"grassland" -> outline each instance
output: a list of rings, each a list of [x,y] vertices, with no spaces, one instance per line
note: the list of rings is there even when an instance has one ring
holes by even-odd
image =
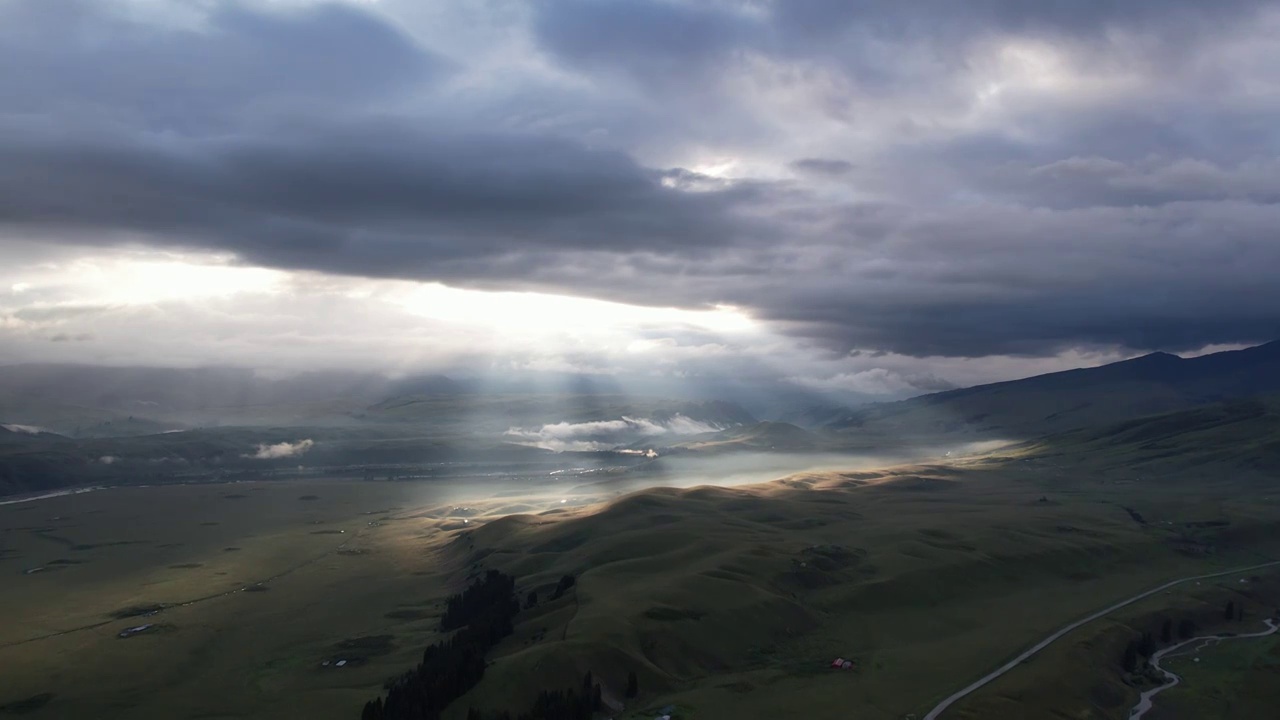
[[[450,548],[467,560],[505,569],[538,587],[567,572],[579,574],[576,597],[526,620],[527,633],[502,649],[489,675],[470,700],[481,707],[499,705],[590,669],[615,685],[630,667],[639,670],[646,704],[677,704],[690,717],[829,716],[834,708],[855,708],[861,718],[897,718],[916,713],[1075,616],[1170,578],[1273,555],[1277,509],[1227,491],[1148,500],[1144,490],[1106,478],[1077,478],[1071,487],[1025,462],[1022,467],[966,465],[910,467],[879,473],[795,477],[773,485],[729,490],[649,491],[565,522],[542,516],[503,518],[478,529]],[[835,656],[854,657],[858,672],[833,674],[825,665]],[[1126,699],[1122,691],[1102,717],[1118,717]],[[1123,508],[1137,505],[1150,517],[1138,524]],[[1228,524],[1188,529],[1204,517]]]
[[[353,718],[386,678],[410,667],[435,633],[439,599],[487,567],[509,572],[542,600],[519,616],[516,633],[496,649],[484,681],[452,709],[522,707],[542,688],[568,687],[590,669],[618,702],[628,671],[639,675],[641,694],[616,716],[634,718],[671,703],[682,718],[843,717],[895,720],[916,714],[1072,619],[1172,578],[1280,557],[1280,501],[1258,469],[1217,463],[1178,466],[1158,437],[1072,452],[1104,438],[1075,437],[951,461],[854,472],[815,472],[737,488],[649,489],[612,500],[607,483],[589,488],[579,505],[515,494],[483,499],[481,488],[422,483],[316,481],[121,488],[0,508],[0,618],[0,707],[20,708],[30,718]],[[1213,607],[1226,585],[1212,584],[1151,599],[1079,632],[956,706],[952,718],[1123,718],[1137,693],[1119,673],[1120,650],[1133,630],[1170,607]],[[549,592],[564,573],[579,578],[574,589],[552,602]],[[852,672],[827,669],[836,655],[857,661]],[[126,639],[119,632],[146,622],[155,628]]]
[[[434,598],[442,595],[449,570],[431,552],[460,518],[448,516],[450,508],[422,509],[442,494],[424,483],[275,482],[219,485],[124,488],[0,507],[0,573],[4,578],[0,601],[1,706],[51,693],[48,703],[23,715],[35,718],[219,718],[352,717],[381,681],[412,663],[434,631]],[[117,633],[149,622],[155,629],[122,640]],[[348,659],[343,669],[321,663]]]

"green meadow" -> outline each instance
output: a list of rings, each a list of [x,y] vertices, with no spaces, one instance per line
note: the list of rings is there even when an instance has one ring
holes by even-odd
[[[1168,472],[1155,483],[1133,477],[1139,454],[1115,463],[1073,461],[1067,447],[1025,445],[974,457],[876,470],[799,474],[755,486],[651,489],[612,499],[605,484],[570,505],[532,493],[451,505],[433,482],[286,481],[118,488],[1,507],[0,614],[1,708],[28,717],[354,718],[387,679],[411,667],[437,634],[441,599],[489,567],[515,575],[521,600],[536,592],[538,602],[519,614],[516,632],[492,653],[484,681],[449,710],[519,708],[544,688],[569,687],[589,669],[601,681],[617,717],[641,718],[672,704],[681,718],[830,716],[833,707],[884,720],[914,716],[1076,617],[1170,579],[1280,557],[1280,501],[1251,475],[1205,481],[1199,470]],[[1192,602],[1190,589],[1153,598],[1084,628],[952,708],[948,718],[1124,718],[1139,690],[1121,681],[1120,654],[1128,634],[1161,612]],[[550,592],[565,573],[577,577],[575,588],[553,601]],[[639,698],[623,698],[628,672],[639,676]],[[828,668],[836,656],[855,661],[851,671]],[[1248,600],[1255,613],[1265,612],[1260,596]]]

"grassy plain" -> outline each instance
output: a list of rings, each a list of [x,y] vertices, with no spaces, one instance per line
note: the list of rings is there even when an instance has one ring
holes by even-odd
[[[443,593],[446,572],[432,551],[458,519],[446,517],[449,505],[420,513],[443,493],[423,483],[277,482],[121,488],[0,507],[0,668],[0,707],[52,692],[48,703],[23,715],[34,718],[225,718],[352,717],[385,678],[411,665],[434,633],[435,599]],[[123,629],[151,623],[155,628],[128,638],[117,637]],[[386,640],[342,645],[343,641],[390,635]],[[341,669],[321,665],[326,660],[353,660]]]
[[[628,671],[637,671],[642,694],[616,716],[635,718],[672,703],[682,718],[841,717],[893,720],[916,714],[1073,618],[1171,578],[1280,557],[1280,503],[1255,476],[1207,475],[1196,468],[1137,479],[1133,456],[1087,465],[1040,447],[978,457],[868,471],[807,473],[760,485],[643,490],[614,501],[576,507],[546,498],[503,497],[451,505],[476,490],[423,483],[312,481],[123,488],[0,507],[0,667],[0,707],[20,708],[29,718],[353,718],[387,678],[411,667],[435,633],[439,599],[475,572],[494,567],[516,575],[521,594],[537,591],[541,602],[520,614],[516,633],[498,648],[483,682],[451,710],[522,706],[541,688],[568,687],[590,669],[618,700]],[[1137,691],[1112,680],[1116,637],[1105,624],[1089,627],[957,706],[950,718],[1122,718]],[[569,572],[579,578],[576,587],[557,601],[548,598],[558,578]],[[836,655],[857,661],[852,672],[827,669]],[[118,632],[146,622],[156,628],[122,640]],[[165,608],[155,616],[117,617],[158,605]],[[609,497],[608,483],[590,489],[597,499]]]

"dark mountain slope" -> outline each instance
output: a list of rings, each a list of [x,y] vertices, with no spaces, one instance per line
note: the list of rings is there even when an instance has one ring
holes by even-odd
[[[1280,399],[1227,401],[1170,413],[1053,435],[1029,444],[1030,457],[1051,461],[1058,456],[1100,467],[1132,469],[1138,476],[1145,470],[1159,475],[1159,471],[1187,472],[1202,469],[1210,474],[1209,480],[1224,479],[1223,473],[1258,473],[1261,477],[1273,479],[1280,470]]]
[[[899,402],[868,406],[849,413],[827,425],[830,429],[883,438],[930,437],[955,434],[1016,438],[1029,437],[1185,409],[1220,401],[1280,394],[1280,341],[1261,346],[1186,359],[1161,352],[1100,367],[1080,369],[938,393]]]

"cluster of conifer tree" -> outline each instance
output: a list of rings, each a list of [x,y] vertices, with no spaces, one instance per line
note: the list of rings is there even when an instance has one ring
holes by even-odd
[[[528,710],[515,714],[505,711],[495,714],[484,714],[473,708],[468,713],[467,720],[591,720],[594,713],[602,708],[601,686],[595,682],[591,672],[587,672],[579,688],[553,691],[543,690]]]
[[[560,598],[570,589],[576,584],[576,578],[572,575],[564,575],[558,582],[556,587],[551,597],[552,600],[556,600]]]
[[[1197,623],[1190,618],[1184,618],[1177,623],[1175,636],[1175,625],[1171,619],[1163,620],[1158,644],[1154,635],[1148,632],[1128,643],[1122,656],[1122,666],[1127,673],[1139,670],[1142,658],[1150,658],[1156,651],[1160,645],[1170,645],[1175,638],[1183,640],[1191,639],[1199,629]],[[1244,620],[1244,603],[1238,606],[1232,601],[1228,601],[1223,611],[1223,619],[1228,620]]]
[[[487,653],[514,630],[514,619],[520,608],[514,578],[491,569],[461,593],[448,597],[441,621],[441,631],[459,630],[451,638],[426,647],[421,663],[413,670],[388,682],[386,699],[379,697],[365,704],[361,720],[438,720],[446,707],[480,682],[485,670]],[[602,708],[602,689],[589,671],[578,688],[542,691],[528,710],[515,714],[506,711],[488,716],[473,708],[468,712],[468,720],[588,720]],[[573,575],[565,575],[559,582],[552,597],[559,598],[576,583]],[[627,698],[638,694],[635,672],[628,676]],[[529,593],[528,606],[536,605],[536,593]]]
[[[519,609],[519,603],[515,595],[515,579],[496,570],[489,570],[485,576],[474,583],[461,593],[449,597],[446,602],[446,610],[441,620],[441,630],[448,631],[474,624],[476,620],[485,618],[496,610],[512,618]]]
[[[424,652],[422,662],[415,668],[389,683],[386,699],[378,698],[367,703],[363,709],[362,720],[437,720],[445,707],[479,683],[484,673],[486,652],[514,631],[514,619],[520,605],[515,593],[515,579],[493,569],[461,593],[448,598],[441,622],[442,630],[462,629],[447,640],[428,646]]]

